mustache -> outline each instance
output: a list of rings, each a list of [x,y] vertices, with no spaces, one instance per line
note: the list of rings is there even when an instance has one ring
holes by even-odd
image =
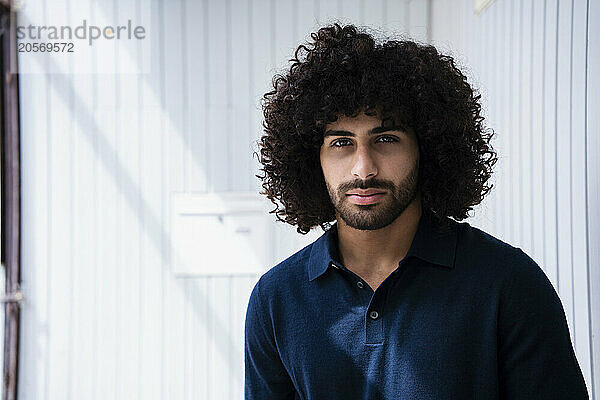
[[[364,180],[358,179],[351,182],[345,183],[340,185],[338,190],[343,193],[353,189],[364,189],[362,190],[371,189],[388,189],[393,191],[396,188],[393,182],[375,179]]]

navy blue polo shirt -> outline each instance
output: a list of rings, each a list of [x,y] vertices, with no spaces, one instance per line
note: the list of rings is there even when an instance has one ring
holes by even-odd
[[[269,400],[274,399],[336,400],[366,399],[588,399],[587,389],[573,349],[562,304],[553,286],[539,266],[524,252],[464,222],[460,223],[448,218],[449,228],[441,230],[427,214],[422,214],[415,236],[407,254],[374,292],[362,278],[344,267],[340,261],[335,224],[318,239],[277,265],[261,276],[250,295],[245,324],[245,399]]]

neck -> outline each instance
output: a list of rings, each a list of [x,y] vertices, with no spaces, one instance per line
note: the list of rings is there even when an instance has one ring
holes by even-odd
[[[345,267],[359,274],[382,273],[389,273],[397,267],[400,260],[405,257],[410,247],[417,229],[421,213],[421,200],[419,194],[415,199],[393,223],[381,229],[370,231],[359,230],[349,226],[338,216],[337,220],[338,238],[338,244],[341,260]]]

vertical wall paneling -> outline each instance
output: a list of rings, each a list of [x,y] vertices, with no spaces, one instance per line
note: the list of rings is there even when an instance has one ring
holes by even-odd
[[[556,196],[557,188],[557,112],[558,108],[557,97],[557,89],[558,71],[557,67],[558,47],[558,0],[546,0],[545,6],[544,61],[544,73],[543,96],[544,105],[542,126],[544,139],[544,153],[543,160],[544,164],[543,189],[544,195],[542,199],[542,205],[544,209],[544,240],[545,252],[544,256],[545,270],[549,278],[556,286],[558,281],[558,261],[556,245],[558,236],[557,225],[557,200]]]
[[[591,382],[591,366],[589,340],[590,316],[578,310],[588,310],[587,261],[587,253],[586,188],[586,175],[585,156],[586,152],[585,137],[586,100],[585,95],[586,82],[587,12],[587,4],[583,1],[573,1],[571,57],[572,63],[571,86],[572,93],[571,98],[570,128],[571,132],[570,159],[571,186],[569,191],[570,195],[571,240],[573,300],[573,310],[574,342],[581,366],[586,376],[586,381]]]
[[[182,283],[184,296],[186,300],[186,304],[182,329],[184,338],[182,342],[184,349],[184,372],[182,377],[183,381],[184,394],[182,399],[192,399],[193,386],[194,378],[193,373],[195,354],[190,351],[193,345],[196,335],[193,329],[194,316],[197,305],[193,296],[194,294],[193,281],[186,279]]]
[[[514,135],[503,135],[503,142],[502,151],[498,156],[501,161],[497,169],[503,168],[502,173],[503,181],[505,184],[503,192],[503,207],[505,224],[502,231],[505,237],[510,241],[514,237],[513,226],[514,217],[512,208],[514,179],[511,166],[512,158],[508,155],[512,155],[513,141]],[[504,69],[503,74],[504,87],[511,85],[513,74],[512,72],[513,58],[510,53],[513,48],[512,35],[513,22],[512,9],[512,2],[508,1],[504,1],[504,27],[502,35],[504,43],[504,51],[502,55]],[[498,131],[498,136],[502,135],[502,132],[515,132],[511,129],[514,118],[512,118],[512,96],[508,92],[503,97],[503,111],[500,118],[502,118],[498,128],[504,131]]]
[[[251,90],[250,74],[248,66],[251,54],[254,50],[248,43],[248,32],[252,23],[248,17],[251,0],[230,0],[230,19],[228,35],[231,49],[230,54],[230,72],[228,102],[231,108],[229,119],[231,123],[231,165],[232,185],[231,190],[238,191],[246,191],[250,189],[256,178],[248,173],[251,154],[255,150],[251,141],[252,134],[250,125],[251,111],[248,101]],[[290,14],[284,17],[289,24]],[[191,4],[196,1],[187,1]]]
[[[408,0],[409,26],[409,32],[411,37],[416,40],[424,42],[429,41],[427,23],[429,16],[430,1],[414,0]]]
[[[586,113],[586,183],[587,232],[587,257],[587,263],[589,298],[589,313],[591,320],[590,330],[591,342],[591,380],[589,387],[594,399],[598,398],[600,391],[600,294],[600,241],[600,229],[597,222],[600,218],[600,134],[600,115],[597,111],[600,98],[600,3],[596,1],[588,1],[587,30],[587,50],[586,54],[587,64],[586,77],[587,81],[585,109]]]
[[[517,132],[519,123],[518,116],[518,97],[517,93],[519,86],[519,80],[518,67],[520,62],[519,55],[519,38],[515,30],[519,29],[519,1],[510,0],[506,2],[507,12],[507,24],[506,28],[507,34],[507,55],[508,59],[507,64],[508,69],[505,75],[506,83],[509,88],[506,103],[506,111],[505,127],[506,131]],[[516,222],[520,216],[519,211],[514,205],[519,194],[518,156],[519,144],[519,135],[507,135],[506,139],[507,141],[506,151],[504,154],[507,169],[506,188],[508,192],[508,197],[505,206],[508,215],[506,237],[508,241],[518,241],[519,224]]]
[[[483,55],[485,53],[485,49],[490,47],[494,38],[493,31],[495,27],[494,20],[497,14],[496,12],[490,12],[486,18],[481,20],[483,31],[481,43],[478,52]],[[493,80],[487,80],[483,81],[480,77],[479,82],[480,92],[484,101],[483,107],[485,112],[484,116],[487,122],[491,111],[494,108],[496,97],[490,94],[493,93]],[[485,224],[495,228],[494,214],[492,211],[495,204],[495,193],[488,193],[489,201],[484,205],[485,213],[480,213],[480,217]],[[481,71],[492,71],[494,68],[494,59],[491,57],[482,57],[482,62],[480,68]],[[473,213],[474,217],[477,218],[477,213]],[[489,7],[496,7],[492,3]]]
[[[231,370],[228,364],[232,345],[231,332],[229,324],[231,310],[230,306],[231,304],[230,277],[210,277],[209,280],[209,288],[207,297],[209,317],[212,322],[211,327],[210,338],[207,350],[209,353],[209,362],[210,368],[208,372],[209,399],[230,399],[231,385],[227,382],[232,382],[231,375]]]
[[[385,18],[386,29],[390,30],[392,32],[403,33],[408,31],[408,4],[407,0],[396,0],[398,1],[387,0],[384,8],[386,13]]]
[[[248,304],[249,296],[257,280],[255,277],[240,277],[231,280],[231,292],[232,312],[230,317],[231,323],[230,331],[233,342],[230,359],[231,363],[230,367],[233,378],[230,396],[231,399],[243,399],[244,384],[244,344],[246,305]]]
[[[521,46],[521,61],[519,66],[520,80],[520,106],[519,110],[520,114],[519,121],[520,121],[519,132],[520,141],[519,145],[520,153],[519,170],[520,186],[522,191],[521,204],[521,217],[524,221],[518,225],[522,231],[520,236],[524,251],[531,253],[533,239],[532,234],[532,202],[533,198],[532,187],[532,169],[531,156],[532,152],[531,143],[533,134],[531,131],[531,116],[532,78],[531,74],[532,56],[532,0],[526,0],[521,2],[521,30],[519,42]]]
[[[361,0],[338,0],[337,8],[338,10],[338,19],[342,22],[358,24],[361,24],[361,18],[360,14],[361,6],[360,8]],[[401,4],[404,0],[396,2]],[[302,17],[306,18],[307,14]]]
[[[499,105],[501,98],[496,79],[499,60],[497,57],[486,57],[487,63],[485,70],[492,74],[494,78],[486,81],[486,88],[487,92],[485,96],[487,99],[488,105],[486,113],[487,122],[485,123],[486,129],[493,129],[494,127],[490,125],[491,119],[489,116],[498,114]],[[483,51],[488,48],[495,48],[500,52],[502,47],[496,47],[500,36],[499,31],[499,22],[501,15],[498,4],[491,3],[490,7],[494,10],[490,14],[487,29],[487,36]],[[499,224],[497,211],[499,206],[499,197],[500,193],[497,189],[496,182],[499,176],[495,176],[487,185],[494,185],[489,194],[490,196],[490,201],[486,208],[488,216],[486,218],[493,234],[497,233]],[[492,146],[496,145],[499,138],[495,136],[492,140]]]
[[[181,192],[185,190],[185,156],[186,134],[184,130],[183,121],[185,77],[185,62],[187,51],[183,46],[184,24],[174,21],[181,21],[185,11],[184,0],[162,1],[163,29],[164,44],[162,58],[164,65],[163,76],[165,88],[163,110],[165,114],[166,174],[163,190],[168,206],[167,210],[171,209],[171,194],[175,192]],[[184,350],[182,345],[184,341],[183,323],[184,315],[183,282],[174,280],[170,266],[164,269],[164,290],[163,307],[165,326],[163,334],[163,341],[165,356],[165,368],[171,372],[165,375],[165,385],[163,389],[163,397],[184,398]],[[163,222],[167,227],[166,247],[168,255],[168,260],[172,259],[171,250],[169,211],[164,216]],[[222,136],[222,130],[220,135],[215,137],[215,141]]]
[[[20,115],[24,116],[28,112],[35,110],[35,118],[21,118],[22,178],[22,221],[22,242],[25,247],[22,252],[22,290],[28,298],[23,304],[20,335],[20,367],[18,393],[18,398],[48,399],[46,388],[49,377],[49,324],[50,312],[48,279],[50,275],[48,259],[50,249],[49,200],[50,183],[48,178],[51,172],[48,168],[50,158],[50,134],[35,135],[35,132],[48,132],[50,113],[50,98],[49,83],[45,75],[32,75],[26,79],[20,78]],[[44,20],[45,7],[37,7],[30,11],[29,17],[35,20]],[[23,15],[18,15],[18,25],[24,24],[26,20]]]
[[[532,1],[532,18],[531,39],[532,47],[530,80],[531,78],[530,110],[531,166],[531,178],[532,193],[530,206],[532,218],[531,232],[533,237],[531,251],[531,257],[545,268],[543,246],[544,238],[543,215],[544,208],[536,205],[544,201],[543,180],[536,178],[544,175],[543,153],[544,139],[544,134],[542,130],[543,116],[543,93],[544,65],[543,61],[544,39],[544,2]]]
[[[166,267],[167,256],[165,247],[166,239],[165,227],[162,222],[162,217],[165,213],[165,198],[163,187],[165,171],[164,138],[165,117],[163,115],[162,50],[165,46],[162,22],[161,0],[140,0],[140,15],[150,14],[145,17],[150,23],[148,37],[154,45],[150,47],[150,73],[142,76],[139,96],[141,109],[139,129],[140,141],[140,172],[141,207],[140,299],[140,337],[139,370],[136,382],[141,399],[163,399],[164,383],[165,349],[162,344],[165,328],[163,306],[163,289],[164,285],[163,272]]]
[[[290,21],[295,19],[294,8],[294,0],[274,1],[272,11],[275,17],[273,22],[274,30],[277,34],[273,35],[274,41],[273,49],[275,53],[275,68],[278,73],[284,73],[289,70],[291,64],[289,61],[293,56],[293,52],[297,46],[298,38],[295,37],[294,26]]]
[[[49,339],[48,348],[49,352],[48,363],[49,368],[46,397],[50,399],[68,398],[70,389],[69,368],[72,351],[70,344],[72,337],[72,311],[71,307],[72,273],[72,215],[63,213],[63,208],[71,209],[71,200],[70,185],[72,165],[72,124],[68,115],[71,104],[69,84],[60,74],[49,78],[49,86],[51,107],[48,136],[50,156],[47,167],[51,174],[49,190],[49,257],[47,265],[50,272],[48,282],[48,301],[50,310],[48,329]],[[57,20],[67,23],[67,11],[64,4],[60,7],[48,7],[49,20]],[[65,74],[70,70],[67,60],[51,58]]]
[[[497,121],[496,116],[501,115],[500,110],[502,103],[502,94],[499,88],[500,76],[500,58],[490,58],[488,70],[492,73],[494,78],[488,81],[488,88],[489,116],[494,115],[495,121]],[[493,235],[498,235],[501,230],[501,192],[498,191],[498,182],[502,182],[502,177],[498,173],[490,182],[493,186],[490,193],[491,197],[490,206],[487,208],[491,210],[490,222],[491,230]],[[490,23],[490,32],[487,44],[487,48],[495,48],[500,55],[503,51],[503,46],[500,42],[501,36],[501,21],[503,14],[498,3],[491,3],[494,10]],[[503,146],[500,135],[495,135],[492,141],[492,146]],[[486,124],[487,129],[494,129],[494,133],[496,127]]]
[[[557,283],[568,319],[570,329],[573,334],[573,321],[574,315],[572,267],[572,243],[571,231],[572,227],[570,210],[571,204],[570,198],[571,182],[570,168],[571,138],[572,133],[570,124],[572,95],[571,90],[571,84],[572,6],[572,2],[560,1],[558,13],[557,88],[557,203],[558,218],[557,223],[558,240],[557,244],[559,269]]]
[[[506,13],[506,8],[496,4],[492,6],[496,7],[493,36],[494,40],[492,46],[497,49],[499,55],[494,61],[494,81],[491,90],[493,94],[495,106],[490,112],[490,117],[494,119],[495,124],[489,127],[494,129],[495,134],[492,145],[497,152],[496,175],[493,179],[494,186],[492,190],[494,194],[495,205],[494,210],[495,215],[494,222],[494,232],[492,233],[498,237],[505,235],[505,206],[504,192],[498,189],[506,185],[505,172],[505,161],[503,157],[506,145],[505,135],[501,135],[505,123],[501,116],[504,116],[506,93],[502,90],[506,68],[506,58],[503,56],[507,50],[507,44],[504,39],[505,32],[505,28],[507,22]]]
[[[117,291],[117,338],[118,342],[116,366],[117,378],[116,398],[127,399],[139,397],[139,386],[130,383],[136,382],[139,356],[139,335],[140,323],[139,319],[140,281],[140,236],[139,211],[141,206],[140,197],[140,177],[139,170],[140,162],[139,141],[143,138],[131,132],[140,132],[139,121],[139,84],[141,77],[137,75],[116,74],[117,91],[116,96],[117,105],[115,110],[116,118],[116,148],[119,170],[118,189],[119,195],[117,219],[119,225],[117,229],[119,256],[119,266],[116,277]],[[139,21],[136,17],[137,5],[135,1],[124,2],[115,1],[115,19],[123,24],[128,20]],[[121,48],[117,47],[116,62],[126,60],[138,64],[142,62],[134,47],[127,45]]]
[[[116,122],[116,98],[117,88],[114,74],[97,74],[97,104],[95,124],[98,128],[96,137],[99,162],[97,170],[97,197],[96,212],[98,236],[96,260],[97,298],[95,314],[97,318],[97,346],[104,351],[97,351],[96,366],[97,379],[95,383],[105,391],[105,395],[116,397],[117,373],[116,361],[117,363],[118,327],[116,316],[118,311],[117,296],[117,279],[120,262],[118,255],[119,244],[118,221],[118,204],[119,198],[118,187],[119,173],[117,153]],[[115,20],[115,3],[92,3],[92,14],[104,23]],[[106,70],[117,63],[115,51],[109,51],[97,55],[98,70]],[[62,214],[70,215],[66,210],[61,210]]]
[[[372,1],[365,2],[364,13],[364,24],[374,29],[383,33],[382,29],[385,23],[384,10],[385,4],[387,0],[378,0]]]
[[[249,142],[252,150],[251,157],[247,157],[247,161],[248,171],[251,171],[251,176],[248,182],[247,191],[258,193],[261,189],[260,181],[254,176],[259,173],[258,148],[257,142],[263,127],[257,127],[255,123],[257,119],[256,115],[259,111],[258,101],[255,97],[255,70],[257,66],[253,65],[255,61],[254,38],[253,1],[255,0],[248,0],[246,16],[247,18],[247,28],[244,43],[246,43],[248,50],[249,48],[246,64],[246,70],[243,75],[247,80],[248,90],[245,96],[241,94],[240,101],[246,102],[245,107],[247,117],[246,135],[241,137]],[[296,13],[299,5],[298,4],[294,1],[293,6]],[[297,27],[296,19],[293,19],[292,26]]]
[[[323,25],[333,23],[337,18],[339,10],[339,5],[337,1],[322,1],[322,0],[318,2],[318,9],[314,10],[319,12],[316,16],[319,25]],[[376,7],[378,2],[376,1],[371,7]]]
[[[463,69],[481,90],[487,123],[496,131],[495,147],[500,156],[496,168],[496,194],[488,197],[484,202],[493,203],[493,208],[482,204],[470,221],[525,251],[543,268],[559,294],[564,307],[578,360],[589,388],[597,384],[595,355],[598,351],[594,344],[597,328],[597,276],[592,273],[598,259],[590,239],[594,234],[590,229],[591,214],[596,213],[598,169],[590,168],[591,155],[590,142],[590,115],[591,103],[597,107],[598,99],[590,95],[593,61],[590,50],[593,46],[590,2],[545,0],[534,1],[497,0],[478,15],[473,13],[473,3],[466,0],[457,4],[444,0],[432,1],[431,33],[433,43],[446,45],[459,54],[463,53],[469,67]],[[464,10],[451,25],[444,16],[452,13],[452,8]]]
[[[95,283],[94,279],[96,266],[94,254],[96,237],[95,226],[95,217],[96,185],[95,178],[96,160],[94,144],[94,138],[97,133],[97,128],[94,123],[94,95],[92,82],[87,76],[78,74],[73,77],[72,84],[73,107],[75,118],[73,128],[73,171],[74,175],[72,191],[74,197],[73,214],[78,216],[78,222],[73,224],[73,302],[73,338],[71,344],[73,351],[73,358],[70,370],[80,371],[79,379],[71,379],[70,391],[72,398],[94,398],[95,360],[97,356],[97,348],[94,341],[95,333],[94,315],[90,311],[95,307]],[[73,2],[70,21],[72,23],[76,15],[89,14],[91,9],[89,3]],[[73,70],[92,68],[92,60],[88,57],[75,57],[73,61]]]
[[[186,149],[186,169],[190,180],[187,187],[191,192],[204,192],[208,190],[208,167],[207,163],[209,151],[208,145],[210,135],[207,128],[208,108],[208,56],[208,15],[206,11],[207,1],[197,1],[185,0],[185,13],[182,18],[185,31],[186,43],[185,54],[187,84],[185,88],[186,92],[186,107],[185,111],[187,122],[189,140]],[[239,7],[234,7],[234,13],[243,12],[245,3],[240,2]],[[234,66],[244,64],[233,59]],[[236,21],[241,29],[242,21]],[[236,158],[237,154],[232,152],[232,157]],[[234,47],[238,52],[244,49],[238,49]],[[238,87],[236,83],[234,80],[234,87]],[[234,121],[238,121],[237,117]]]
[[[193,325],[193,343],[189,351],[191,353],[193,362],[193,380],[190,382],[192,387],[190,391],[191,398],[196,399],[206,398],[209,399],[209,392],[210,386],[208,381],[209,371],[212,367],[209,363],[209,353],[208,349],[209,337],[209,324],[210,318],[209,309],[210,305],[207,300],[209,279],[199,279],[194,281],[190,280],[191,288],[190,295],[195,306]]]
[[[518,132],[518,134],[512,135],[511,153],[507,154],[511,162],[511,186],[513,193],[512,199],[517,201],[518,205],[522,204],[523,178],[524,170],[521,170],[523,136],[525,133],[521,131],[521,127],[522,107],[523,101],[520,90],[523,86],[522,76],[520,68],[523,61],[522,9],[523,5],[521,0],[512,0],[511,17],[511,42],[514,49],[511,59],[511,91],[514,95],[511,98],[511,112],[512,132]],[[512,232],[511,239],[516,242],[522,243],[523,235],[523,218],[522,207],[511,205],[513,210],[511,220]]]
[[[51,138],[49,133],[50,103],[49,83],[45,75],[33,75],[27,79],[19,78],[20,90],[21,139],[22,183],[21,223],[23,248],[22,255],[22,290],[28,300],[23,303],[20,334],[20,348],[18,398],[47,399],[49,381],[50,349],[49,325],[51,304],[46,301],[50,298],[49,283],[50,221],[49,214],[50,186],[49,177],[51,173],[48,167],[51,155]],[[42,6],[31,9],[27,19],[24,15],[17,15],[19,25],[26,23],[30,19],[41,21],[46,21],[46,8]],[[35,118],[23,118],[27,111],[35,110]],[[42,72],[47,63],[46,58],[38,70]],[[43,135],[35,135],[35,132],[47,132]]]
[[[162,1],[162,12],[164,51],[162,58],[162,62],[164,66],[163,74],[165,95],[164,101],[166,122],[165,132],[167,136],[169,176],[169,183],[183,189],[185,182],[185,166],[184,147],[187,143],[187,139],[184,124],[184,102],[187,97],[184,90],[186,86],[186,62],[188,55],[188,49],[183,47],[185,32],[185,24],[178,22],[182,17],[185,10],[184,0]]]
[[[493,25],[489,22],[493,16],[490,12],[481,15],[477,20],[474,28],[480,32],[480,40],[476,41],[472,46],[472,54],[474,54],[472,67],[473,69],[468,79],[477,89],[481,97],[483,117],[487,117],[488,111],[491,104],[489,93],[488,81],[482,81],[482,77],[489,68],[490,57],[483,56],[490,34],[489,30]],[[491,222],[484,212],[477,214],[472,212],[474,223],[479,220],[481,224],[491,225]],[[490,196],[490,203],[482,205],[483,210],[487,210],[492,200]],[[473,10],[468,10],[470,14]]]
[[[243,395],[243,346],[245,310],[258,275],[181,276],[173,274],[170,223],[172,193],[261,191],[257,161],[252,154],[262,133],[260,97],[270,89],[273,73],[285,71],[296,47],[321,25],[337,20],[408,35],[420,41],[430,40],[443,52],[451,55],[483,97],[487,125],[496,130],[495,147],[499,152],[493,193],[469,220],[529,253],[545,271],[563,300],[580,364],[588,383],[598,392],[598,285],[598,231],[594,223],[598,216],[598,117],[594,110],[598,103],[598,5],[594,2],[496,0],[479,15],[473,13],[473,1],[425,0],[319,0],[304,2],[297,0],[201,0],[56,1],[36,0],[19,14],[20,24],[80,24],[82,14],[99,24],[113,24],[146,19],[151,63],[146,74],[72,74],[76,70],[104,71],[125,62],[142,63],[144,50],[94,51],[90,58],[49,56],[37,67],[39,73],[20,76],[23,178],[23,289],[28,300],[24,303],[19,397],[25,399],[167,399],[241,399]],[[273,263],[281,261],[323,234],[320,228],[301,236],[292,227],[275,221],[266,241],[273,243]],[[47,74],[50,67],[60,68],[63,73]]]
[[[228,0],[218,2],[208,1],[207,11],[208,15],[208,71],[210,84],[208,88],[209,92],[208,119],[208,131],[210,135],[209,170],[208,175],[212,189],[217,192],[231,190],[231,165],[237,165],[231,160],[230,121],[230,114],[228,108],[227,78],[229,74],[229,67],[228,62],[230,57],[229,52],[227,32],[227,10]],[[263,40],[268,40],[269,36],[263,36]]]
[[[251,7],[250,11],[251,19],[251,30],[250,34],[252,50],[249,62],[252,73],[250,78],[251,82],[252,93],[249,106],[252,117],[250,128],[252,141],[258,140],[262,133],[262,112],[260,104],[260,99],[265,92],[270,90],[271,75],[274,67],[272,52],[272,48],[269,40],[274,34],[274,29],[270,23],[272,1],[268,0],[250,0]],[[251,191],[256,192],[262,190],[259,179],[252,179],[253,187]],[[258,163],[254,161],[252,170],[253,176],[259,173],[258,168]],[[300,11],[298,15],[304,15]]]

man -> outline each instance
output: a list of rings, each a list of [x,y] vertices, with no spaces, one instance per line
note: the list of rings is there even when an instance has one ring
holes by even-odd
[[[335,23],[312,34],[313,43],[297,48],[290,71],[273,79],[274,90],[264,95],[265,134],[259,143],[264,193],[277,206],[273,211],[280,220],[297,225],[299,234],[319,225],[325,232],[321,237],[265,273],[253,289],[246,314],[245,355],[245,398],[250,399],[570,399],[588,399],[586,386],[572,346],[562,304],[554,288],[539,266],[526,253],[462,221],[474,205],[478,205],[492,186],[486,185],[496,158],[481,118],[479,100],[451,58],[439,54],[434,48],[409,41],[391,41],[381,44],[351,25],[342,27]]]

